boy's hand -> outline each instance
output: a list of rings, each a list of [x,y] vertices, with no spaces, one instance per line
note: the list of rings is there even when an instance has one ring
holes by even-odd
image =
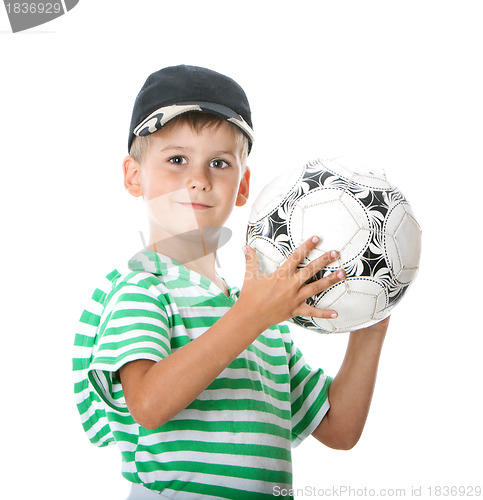
[[[321,318],[333,318],[337,316],[337,312],[333,310],[325,310],[310,306],[306,303],[306,299],[326,289],[345,278],[344,272],[340,270],[332,273],[326,277],[310,283],[305,284],[314,274],[339,258],[338,252],[334,251],[328,252],[311,262],[300,270],[296,268],[315,247],[319,241],[319,237],[312,237],[297,248],[284,264],[271,274],[265,274],[260,271],[255,251],[249,246],[244,247],[246,258],[246,271],[245,278],[239,301],[243,303],[262,326],[266,328],[295,316],[309,316]]]

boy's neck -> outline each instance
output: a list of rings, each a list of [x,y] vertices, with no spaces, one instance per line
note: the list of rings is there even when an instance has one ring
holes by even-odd
[[[216,231],[207,231],[195,230],[181,235],[170,236],[159,239],[159,236],[154,242],[151,240],[147,250],[154,251],[162,254],[175,260],[187,268],[207,278],[220,288],[227,295],[227,289],[225,283],[216,273],[216,253],[218,246],[219,236]]]

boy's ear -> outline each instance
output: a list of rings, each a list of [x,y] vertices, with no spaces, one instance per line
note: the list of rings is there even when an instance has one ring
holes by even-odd
[[[245,205],[248,199],[249,194],[250,174],[250,170],[247,166],[240,183],[236,201],[234,206],[241,206]]]
[[[140,163],[131,156],[127,156],[123,162],[124,184],[127,191],[133,196],[138,197],[142,195],[142,190],[140,172]]]

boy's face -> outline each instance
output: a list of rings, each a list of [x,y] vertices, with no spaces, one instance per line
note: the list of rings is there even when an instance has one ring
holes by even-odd
[[[241,206],[247,201],[249,186],[249,171],[242,163],[242,148],[236,141],[233,126],[225,121],[218,127],[206,127],[198,134],[187,123],[174,123],[151,135],[150,146],[140,165],[131,156],[124,161],[125,185],[129,192],[136,196],[142,195],[147,205],[150,222],[150,239],[153,243],[171,236],[182,234],[204,226],[223,226],[235,205]]]

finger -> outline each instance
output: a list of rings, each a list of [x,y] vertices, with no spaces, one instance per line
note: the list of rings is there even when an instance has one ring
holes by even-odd
[[[250,273],[251,277],[259,271],[259,267],[258,258],[256,253],[254,249],[247,245],[243,246],[243,251],[245,255],[246,265],[246,274]]]
[[[336,261],[339,257],[339,253],[334,250],[326,253],[314,260],[298,271],[299,276],[302,283],[305,283],[309,279],[316,273],[328,265]]]
[[[282,267],[286,267],[290,273],[294,273],[297,267],[309,253],[317,245],[320,240],[317,236],[313,236],[307,240],[301,245],[295,249]]]
[[[316,307],[310,306],[306,303],[302,303],[296,310],[296,315],[301,316],[311,317],[325,319],[334,319],[338,317],[337,311],[329,309],[320,309]]]
[[[327,276],[303,286],[301,290],[303,294],[304,300],[317,294],[329,288],[335,284],[345,279],[345,274],[343,270],[339,270],[331,273]]]

